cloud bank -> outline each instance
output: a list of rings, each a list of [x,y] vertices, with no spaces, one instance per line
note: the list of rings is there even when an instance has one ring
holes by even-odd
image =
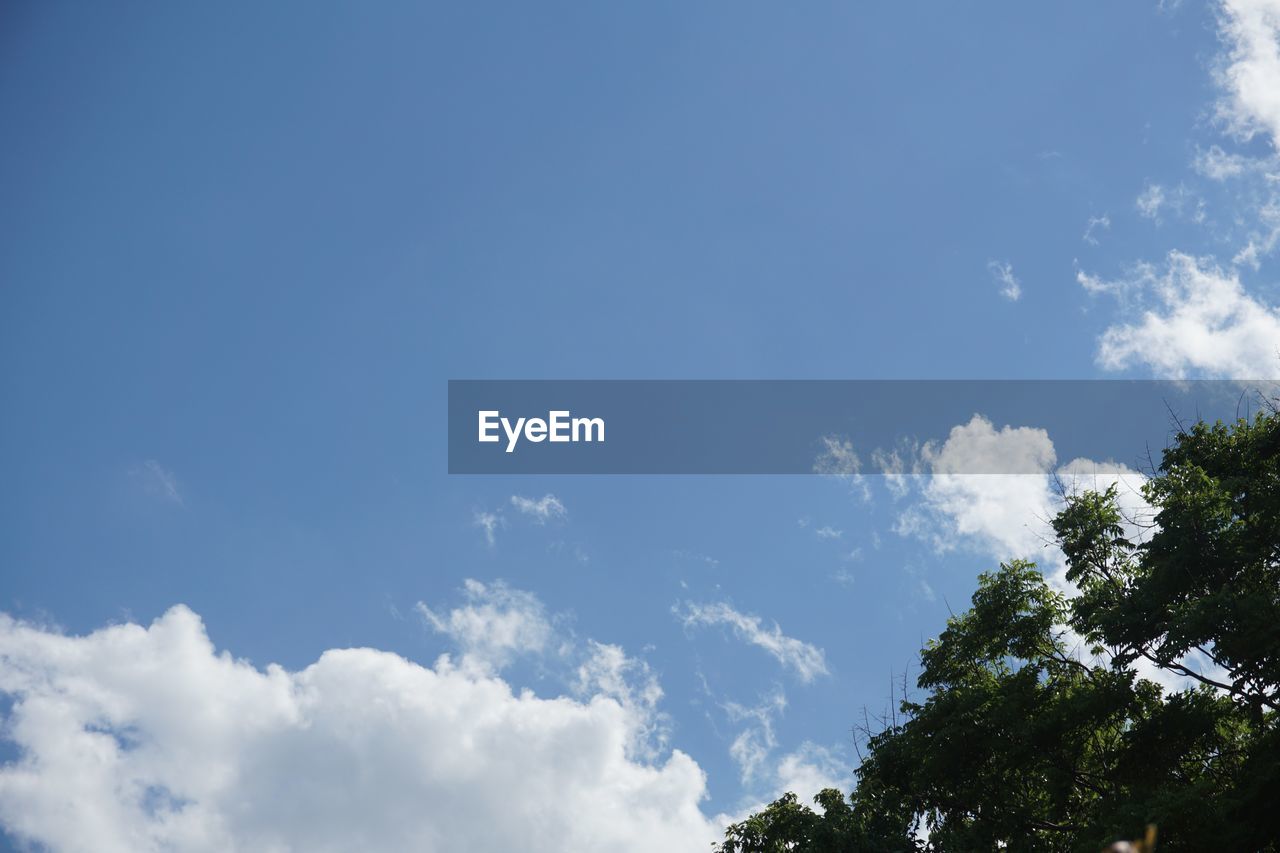
[[[626,681],[629,664],[615,647],[600,646],[581,670],[583,697],[543,698],[513,689],[497,676],[441,658],[432,668],[374,649],[332,649],[298,673],[273,665],[261,670],[214,648],[198,615],[178,605],[150,625],[123,624],[75,637],[0,616],[0,690],[12,700],[4,723],[20,757],[0,768],[0,821],[15,838],[62,851],[348,851],[353,850],[478,851],[705,851],[721,827],[701,813],[705,776],[693,759],[676,749],[659,760],[638,756],[633,748],[652,722],[653,685]],[[441,625],[471,642],[473,624],[463,614],[438,615]],[[514,630],[492,651],[540,637]]]

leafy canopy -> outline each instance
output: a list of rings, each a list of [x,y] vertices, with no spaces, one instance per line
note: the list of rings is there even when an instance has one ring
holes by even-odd
[[[922,649],[919,684],[926,698],[901,702],[902,715],[870,737],[852,794],[823,790],[813,810],[789,794],[727,831],[722,853],[862,851],[1096,851],[1116,837],[1139,837],[1146,823],[1158,824],[1162,851],[1280,851],[1280,417],[1272,411],[1228,425],[1199,423],[1180,433],[1141,492],[1156,514],[1147,529],[1122,515],[1116,487],[1067,497],[1053,527],[1079,595],[1070,598],[1050,588],[1034,564],[1016,560],[980,577],[970,610],[950,619],[942,635]],[[1178,675],[1188,686],[1171,694],[1138,674],[1143,667]]]

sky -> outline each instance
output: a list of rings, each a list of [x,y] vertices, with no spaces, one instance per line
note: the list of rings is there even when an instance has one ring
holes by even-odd
[[[924,378],[935,379],[1275,378],[1280,339],[1276,250],[1280,243],[1280,1],[1125,3],[316,4],[6,4],[0,27],[0,455],[6,475],[0,503],[0,844],[15,850],[705,850],[727,821],[786,791],[852,786],[853,726],[884,708],[920,649],[999,560],[1032,555],[1065,585],[1044,534],[1053,472],[1138,488],[1141,447],[1104,461],[1063,459],[1041,425],[972,418],[909,459],[862,458],[864,477],[450,477],[445,468],[448,379]],[[1046,477],[961,477],[947,465],[967,453],[1028,454]]]

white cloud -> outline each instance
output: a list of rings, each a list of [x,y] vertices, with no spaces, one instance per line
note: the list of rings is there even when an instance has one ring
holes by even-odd
[[[756,704],[749,706],[728,702],[722,706],[731,723],[746,724],[730,743],[730,756],[738,766],[742,783],[758,796],[744,798],[742,816],[758,811],[782,793],[791,791],[806,803],[823,788],[836,788],[847,791],[853,787],[853,779],[847,763],[838,759],[832,750],[805,740],[794,750],[774,758],[778,743],[775,722],[787,708],[787,699],[782,689],[776,689]]]
[[[793,792],[804,802],[810,802],[819,791],[829,787],[847,791],[854,786],[849,762],[839,759],[833,750],[805,741],[792,751],[776,755],[778,744],[777,723],[788,706],[787,696],[781,687],[776,686],[753,705],[730,701],[716,702],[731,725],[738,728],[729,745],[730,758],[737,765],[744,792],[734,813],[720,815],[716,821],[723,825],[738,822],[759,811],[785,792]]]
[[[521,513],[530,516],[540,524],[544,524],[553,519],[563,519],[567,517],[567,511],[564,505],[555,495],[548,493],[538,500],[513,495],[510,500],[513,506]]]
[[[849,762],[841,759],[830,749],[805,740],[795,749],[775,757],[778,745],[774,721],[783,714],[787,704],[785,695],[780,691],[776,691],[753,707],[727,703],[723,707],[732,722],[746,724],[730,744],[730,756],[738,766],[742,783],[750,793],[743,797],[737,814],[722,818],[723,823],[736,822],[758,811],[785,792],[795,793],[801,802],[811,802],[816,793],[828,787],[848,792],[854,785]]]
[[[1274,146],[1280,138],[1280,0],[1223,0],[1220,7],[1220,32],[1227,45],[1227,54],[1218,74],[1218,82],[1225,91],[1217,106],[1218,114],[1232,132],[1246,138],[1258,132],[1269,135]]]
[[[589,641],[590,653],[577,670],[577,691],[583,695],[600,694],[614,698],[627,707],[640,708],[650,713],[664,695],[656,677],[645,662],[627,656],[620,646]]]
[[[657,708],[663,693],[657,678],[645,661],[628,656],[620,646],[587,639],[581,642],[560,618],[549,616],[541,601],[530,592],[514,589],[501,580],[487,584],[468,578],[462,587],[463,602],[446,612],[438,612],[419,601],[415,607],[430,628],[448,638],[457,651],[456,663],[446,654],[438,663],[480,675],[495,675],[520,658],[535,658],[543,675],[560,676],[576,696],[587,699],[597,695],[613,699],[645,721],[635,732],[641,736],[631,747],[647,755],[655,755],[667,743],[669,718]]]
[[[1154,276],[1154,267],[1148,263],[1142,262],[1134,266],[1131,274],[1123,278],[1108,280],[1081,270],[1077,270],[1077,281],[1087,293],[1094,296],[1105,295],[1115,298],[1123,311],[1127,310],[1134,298],[1136,291],[1140,291],[1142,281]]]
[[[632,732],[631,752],[651,759],[656,758],[667,745],[670,734],[669,717],[658,710],[658,705],[664,694],[656,676],[645,662],[627,655],[621,646],[589,640],[587,644],[586,656],[578,666],[574,685],[577,696],[588,700],[594,696],[606,697],[614,700],[630,712],[637,723]]]
[[[1114,485],[1117,491],[1116,501],[1126,526],[1125,535],[1134,538],[1143,538],[1150,533],[1154,520],[1154,511],[1140,492],[1148,477],[1127,465],[1110,460],[1098,461],[1082,458],[1076,458],[1057,468],[1055,472],[1058,487],[1068,495],[1089,491],[1102,492]]]
[[[1138,541],[1149,537],[1154,528],[1154,511],[1140,492],[1147,477],[1122,463],[1077,458],[1057,466],[1056,451],[1046,430],[1006,426],[998,430],[985,417],[975,415],[968,424],[953,428],[947,441],[940,448],[928,443],[921,454],[933,473],[918,479],[918,499],[901,513],[893,529],[901,535],[919,538],[940,552],[964,547],[989,557],[994,564],[1016,558],[1035,560],[1051,586],[1071,596],[1078,590],[1066,580],[1065,557],[1055,543],[1051,520],[1063,506],[1063,496],[1089,490],[1101,492],[1114,485],[1126,535]],[[994,459],[1004,459],[1008,470],[1043,472],[982,474],[966,473],[991,467]],[[927,600],[932,600],[933,590],[921,579],[917,591]]]
[[[1091,245],[1095,246],[1099,245],[1099,240],[1095,232],[1099,230],[1109,230],[1111,226],[1111,221],[1107,213],[1099,217],[1089,217],[1086,228],[1082,236],[1082,240]]]
[[[1077,458],[1054,468],[1055,447],[1043,430],[1003,428],[997,431],[985,418],[975,417],[965,426],[955,428],[942,448],[928,452],[936,473],[921,479],[920,501],[903,512],[896,529],[902,535],[914,535],[943,550],[965,545],[988,556],[995,563],[1022,556],[1037,561],[1050,586],[1073,597],[1079,590],[1066,579],[1065,556],[1052,540],[1053,532],[1048,522],[1062,505],[1062,493],[1071,494],[1086,490],[1103,491],[1114,485],[1126,536],[1139,542],[1154,533],[1155,510],[1140,493],[1147,477],[1122,463]],[[1045,466],[1045,475],[991,475],[944,473],[971,470],[990,453],[1003,453]],[[1197,682],[1139,659],[1132,667],[1140,675],[1172,692],[1194,686]],[[1222,671],[1198,653],[1187,656],[1181,663],[1212,677],[1221,677]],[[935,596],[931,586],[907,567],[922,598],[932,601]],[[1087,644],[1070,630],[1064,636],[1077,655],[1087,656]]]
[[[852,775],[849,770],[849,763],[841,759],[828,748],[806,741],[795,750],[782,756],[777,763],[775,771],[776,776],[775,787],[778,791],[793,791],[804,801],[811,801],[811,797],[827,787],[849,792],[853,785]]]
[[[1159,213],[1166,200],[1164,188],[1158,184],[1148,184],[1135,201],[1135,205],[1140,215],[1147,218],[1159,221]]]
[[[921,502],[904,513],[897,532],[915,535],[944,549],[966,544],[991,558],[993,564],[1019,556],[1036,560],[1051,587],[1072,597],[1079,592],[1066,578],[1065,556],[1051,540],[1053,534],[1047,520],[1062,506],[1059,488],[1070,494],[1086,490],[1102,491],[1115,484],[1125,535],[1139,542],[1153,533],[1155,512],[1140,493],[1146,477],[1124,464],[1076,458],[1046,475],[943,475],[945,488],[934,489],[938,476],[927,479]],[[1142,658],[1131,667],[1142,677],[1159,684],[1168,692],[1196,686],[1196,680],[1158,667]],[[1006,429],[993,433],[1013,453],[1020,453],[1043,444]],[[1223,671],[1197,652],[1180,662],[1206,675],[1221,678]],[[1077,656],[1086,659],[1088,643],[1068,629],[1063,637]],[[925,600],[934,601],[935,593],[924,578],[915,577],[918,592]]]
[[[837,529],[830,526],[824,526],[814,531],[816,536],[823,539],[840,539],[843,535],[843,530]]]
[[[1016,301],[1020,299],[1022,292],[1021,285],[1014,274],[1012,266],[1008,261],[989,260],[987,265],[990,272],[997,283],[1001,285],[1000,294],[1011,301]]]
[[[729,748],[730,756],[738,766],[742,783],[749,785],[758,782],[770,755],[777,745],[774,721],[786,708],[787,702],[785,693],[779,688],[756,706],[746,706],[732,702],[724,703],[723,708],[731,722],[748,724],[732,741]]]
[[[1116,320],[1100,336],[1096,360],[1105,369],[1145,368],[1161,378],[1274,378],[1280,369],[1280,308],[1269,297],[1247,290],[1240,278],[1241,270],[1261,270],[1263,262],[1280,248],[1280,0],[1215,0],[1222,53],[1216,60],[1215,77],[1220,90],[1215,106],[1219,120],[1238,141],[1263,136],[1272,150],[1226,151],[1219,143],[1197,148],[1192,164],[1195,174],[1218,185],[1210,188],[1220,212],[1210,221],[1204,196],[1184,183],[1148,181],[1135,202],[1138,214],[1158,222],[1168,214],[1205,226],[1205,234],[1220,253],[1222,244],[1231,245],[1229,266],[1187,251],[1172,251],[1161,264],[1141,263],[1114,281],[1079,270],[1076,279],[1089,293],[1113,295],[1119,301]],[[1084,233],[1087,243],[1095,236],[1093,219]]]
[[[1049,522],[1062,506],[1061,492],[1071,494],[1086,490],[1102,491],[1116,484],[1118,505],[1127,524],[1126,534],[1140,538],[1149,534],[1154,514],[1140,492],[1146,476],[1120,463],[1077,458],[1058,466],[1056,462],[1056,448],[1045,429],[1005,426],[997,430],[987,418],[977,414],[966,424],[954,427],[943,445],[926,444],[920,455],[931,473],[918,479],[918,501],[904,510],[895,526],[895,532],[924,540],[941,552],[964,545],[997,561],[1022,558],[1037,560],[1058,588],[1066,589],[1061,552],[1052,542],[1053,533]]]
[[[921,462],[931,475],[919,479],[921,500],[900,513],[894,532],[923,539],[941,553],[963,545],[1003,560],[1017,557],[1038,558],[1042,553],[1046,534],[1044,520],[1049,517],[1051,505],[1047,479],[1055,460],[1054,447],[1045,430],[1007,425],[997,430],[988,419],[976,414],[968,423],[954,427],[943,444],[928,443],[921,450]]]
[[[433,630],[449,637],[459,649],[462,665],[469,670],[499,671],[520,655],[543,653],[551,648],[555,633],[540,601],[529,592],[512,589],[500,580],[488,585],[469,578],[464,584],[463,591],[466,603],[445,613],[438,613],[420,601],[415,607]]]
[[[487,544],[492,548],[496,543],[496,537],[497,531],[505,526],[505,519],[499,514],[486,511],[476,511],[473,515],[473,526],[482,530]]]
[[[854,477],[860,474],[861,462],[849,441],[835,436],[825,436],[820,439],[821,450],[814,462],[814,472],[822,475],[840,477]]]
[[[648,722],[644,712],[599,692],[582,699],[516,693],[498,677],[453,667],[444,659],[431,668],[373,649],[330,650],[298,673],[272,665],[263,670],[214,649],[198,616],[180,605],[147,627],[126,623],[74,638],[0,616],[0,690],[12,698],[4,730],[20,755],[0,768],[0,820],[15,838],[62,851],[102,853],[149,851],[346,851],[353,850],[486,851],[705,850],[721,830],[699,810],[705,793],[704,774],[688,755],[675,750],[659,762],[639,759],[627,747]]]
[[[1179,252],[1171,252],[1163,272],[1150,265],[1139,266],[1130,280],[1108,284],[1093,281],[1093,290],[1135,293],[1155,299],[1137,322],[1115,324],[1100,337],[1097,362],[1106,369],[1119,370],[1134,365],[1144,365],[1163,378],[1184,378],[1195,375],[1208,377],[1254,379],[1277,377],[1280,372],[1280,311],[1259,301],[1245,291],[1235,271],[1225,271],[1208,261]]]
[[[1257,226],[1249,235],[1245,246],[1240,249],[1232,259],[1232,263],[1238,266],[1248,266],[1256,270],[1260,269],[1262,259],[1272,253],[1280,242],[1280,199],[1274,198],[1256,209]]]
[[[740,639],[765,651],[807,683],[819,676],[829,674],[822,649],[784,634],[776,622],[770,627],[765,627],[759,617],[739,612],[727,603],[721,603],[677,605],[673,610],[682,620],[686,627],[723,625],[731,628]]]
[[[918,590],[922,598],[928,602],[934,602],[936,599],[936,594],[930,584],[923,578],[918,578]]]
[[[916,476],[920,475],[919,447],[911,443],[904,443],[900,448],[888,451],[877,448],[872,454],[872,462],[882,474],[887,488],[895,500],[899,500],[909,492]]]
[[[130,475],[137,480],[145,491],[168,502],[183,506],[184,501],[176,475],[155,459],[149,459],[130,471]]]
[[[712,569],[717,568],[720,563],[719,559],[711,556],[682,549],[678,549],[672,552],[673,557],[682,562],[689,562],[702,565]]]
[[[988,419],[976,413],[967,424],[954,426],[942,446],[932,443],[926,444],[921,451],[922,460],[934,476],[979,472],[996,475],[1047,471],[1055,459],[1055,450],[1047,432],[1041,428],[1005,426],[997,431]]]
[[[1223,52],[1216,62],[1215,76],[1221,92],[1215,106],[1219,119],[1238,140],[1263,135],[1271,144],[1271,153],[1227,151],[1218,143],[1198,149],[1191,165],[1197,175],[1219,185],[1211,189],[1223,212],[1209,221],[1206,200],[1194,186],[1148,181],[1135,204],[1140,215],[1158,221],[1169,214],[1204,226],[1216,246],[1232,245],[1229,266],[1190,252],[1174,251],[1160,264],[1142,263],[1114,281],[1079,270],[1077,280],[1090,294],[1107,294],[1118,298],[1118,317],[1100,336],[1096,362],[1107,370],[1142,367],[1163,378],[1270,378],[1277,375],[1280,357],[1280,310],[1264,297],[1248,291],[1240,280],[1240,270],[1258,270],[1280,245],[1280,0],[1217,0],[1216,7]]]
[[[1212,180],[1222,181],[1261,169],[1262,165],[1260,161],[1235,153],[1228,153],[1217,145],[1211,145],[1207,150],[1199,151],[1193,163],[1193,167],[1197,173]]]
[[[854,491],[860,493],[863,500],[870,500],[870,491],[861,472],[861,461],[849,440],[832,435],[820,438],[821,449],[815,460],[813,469],[814,473],[846,481]]]

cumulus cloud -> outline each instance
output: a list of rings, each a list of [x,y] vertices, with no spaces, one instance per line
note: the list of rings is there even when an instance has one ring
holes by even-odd
[[[967,424],[953,426],[946,441],[939,446],[933,443],[927,444],[921,450],[922,459],[932,475],[955,475],[963,473],[981,472],[996,475],[1045,471],[1052,465],[1056,455],[1053,445],[1045,429],[1007,425],[997,430],[989,419],[976,413]]]
[[[531,499],[526,497],[513,495],[510,500],[512,504],[518,512],[531,517],[540,524],[545,524],[552,519],[563,519],[567,517],[567,511],[564,505],[555,495],[549,493],[538,499]]]
[[[1280,374],[1280,311],[1247,293],[1235,271],[1222,270],[1209,260],[1171,251],[1163,270],[1148,264],[1137,267],[1130,279],[1111,283],[1081,280],[1085,287],[1095,292],[1119,292],[1136,294],[1149,304],[1136,322],[1114,324],[1099,339],[1097,362],[1103,367],[1114,371],[1141,364],[1163,378],[1186,378],[1191,376],[1252,379],[1273,378]]]
[[[989,260],[988,265],[988,270],[996,281],[1001,286],[1000,294],[1011,301],[1016,301],[1020,299],[1022,292],[1021,285],[1014,274],[1012,266],[1008,261]]]
[[[1259,132],[1267,134],[1275,145],[1280,136],[1280,0],[1223,0],[1220,7],[1220,31],[1228,49],[1218,73],[1218,80],[1224,93],[1217,106],[1218,115],[1234,133],[1247,138]]]
[[[923,500],[900,515],[894,527],[895,532],[927,540],[940,553],[952,550],[962,544],[985,554],[1000,554],[999,559],[1025,558],[1038,560],[1045,545],[1045,520],[1049,505],[1044,476],[1025,474],[1001,475],[961,474],[931,477],[923,488]]]
[[[1016,557],[1031,558],[1039,564],[1050,586],[1070,596],[1079,592],[1066,578],[1065,557],[1052,541],[1053,533],[1048,522],[1061,507],[1063,496],[1088,490],[1103,491],[1115,485],[1117,502],[1126,536],[1138,542],[1153,534],[1155,511],[1140,492],[1147,477],[1122,463],[1077,458],[1058,466],[1052,442],[1045,431],[1005,426],[998,430],[986,419],[976,416],[968,424],[955,428],[941,448],[929,448],[926,459],[934,472],[919,479],[918,500],[901,514],[895,529],[899,534],[918,537],[941,551],[964,546],[990,557],[993,564]],[[1044,474],[958,474],[953,472],[972,470],[973,457],[1001,453],[1043,466]],[[1195,686],[1198,682],[1139,659],[1132,667],[1141,676],[1173,692]],[[1223,671],[1202,655],[1194,653],[1181,660],[1182,664],[1212,677],[1221,677]],[[1077,654],[1086,657],[1088,644],[1068,629],[1064,637]],[[907,566],[921,596],[930,601],[934,591]]]
[[[1152,514],[1140,491],[1146,477],[1127,466],[1111,461],[1099,462],[1078,458],[1058,466],[1055,446],[1045,429],[1006,425],[997,429],[988,418],[976,414],[968,423],[954,427],[943,444],[928,443],[921,449],[921,463],[929,475],[917,478],[917,500],[901,512],[893,528],[901,535],[917,537],[941,552],[964,547],[990,557],[995,562],[1018,558],[1034,559],[1044,567],[1052,583],[1068,592],[1061,552],[1052,544],[1053,534],[1049,521],[1062,506],[1062,495],[1088,490],[1101,491],[1116,484],[1121,512],[1134,523],[1128,532],[1136,536],[1146,534]]]
[[[1087,490],[1102,491],[1114,485],[1126,535],[1139,542],[1153,533],[1155,512],[1140,492],[1147,477],[1122,463],[1077,458],[1057,467],[1054,446],[1045,431],[1005,426],[998,431],[987,419],[975,416],[968,424],[955,428],[941,448],[929,448],[925,456],[934,473],[922,478],[917,502],[902,513],[895,529],[901,534],[919,537],[942,551],[963,545],[988,556],[993,564],[1016,557],[1031,558],[1039,564],[1050,586],[1071,596],[1079,591],[1066,578],[1065,557],[1052,541],[1053,534],[1048,521],[1061,508],[1063,496]],[[988,454],[1003,454],[1042,466],[1045,474],[958,474]],[[1194,686],[1199,682],[1139,659],[1132,667],[1138,674],[1172,692]],[[1220,677],[1223,671],[1197,652],[1181,660],[1183,664],[1212,677]],[[1068,629],[1064,637],[1077,654],[1085,657],[1088,644]],[[921,597],[931,601],[934,594],[926,579],[917,577],[908,566]]]
[[[676,749],[659,761],[637,757],[629,747],[649,721],[642,708],[597,691],[583,698],[545,698],[513,689],[495,675],[455,667],[445,658],[429,668],[373,648],[331,650],[297,673],[272,665],[264,670],[215,650],[198,615],[179,605],[147,627],[125,623],[76,638],[0,616],[0,690],[10,698],[4,729],[19,757],[0,767],[0,821],[16,839],[64,852],[351,850],[488,851],[705,850],[720,830],[700,812],[706,781],[696,762]],[[602,671],[618,669],[608,653]]]
[[[828,675],[824,650],[810,644],[784,634],[776,622],[767,628],[760,617],[739,612],[726,602],[705,604],[677,604],[674,610],[686,627],[709,626],[724,626],[730,628],[738,638],[767,652],[786,668],[791,670],[804,682],[810,682],[819,676]]]
[[[500,580],[488,584],[468,578],[461,589],[463,601],[446,611],[434,610],[421,601],[415,607],[429,628],[449,640],[457,654],[440,658],[443,665],[482,675],[495,675],[522,658],[536,660],[543,675],[559,676],[580,699],[601,696],[612,698],[646,722],[640,727],[645,737],[633,745],[647,754],[654,754],[667,743],[669,717],[657,708],[663,693],[657,678],[645,661],[628,656],[621,646],[577,637],[562,618],[549,615],[540,599],[528,591],[515,589]]]
[[[1047,478],[1056,458],[1053,444],[1044,430],[1006,425],[997,430],[988,419],[976,414],[968,423],[954,427],[943,444],[926,444],[921,450],[921,461],[931,475],[921,480],[921,500],[901,513],[893,529],[900,534],[915,536],[930,542],[938,552],[950,550],[962,544],[1005,560],[1016,557],[1036,558],[1044,549],[1044,521],[1050,514],[1050,497]]]
[[[1155,530],[1155,510],[1141,494],[1146,476],[1119,462],[1076,459],[1057,466],[1054,445],[1045,430],[1007,427],[997,429],[986,419],[975,416],[968,424],[955,428],[941,448],[928,447],[922,454],[933,473],[918,479],[918,499],[900,515],[895,532],[924,540],[940,551],[960,547],[970,548],[995,564],[1016,557],[1031,558],[1039,564],[1050,586],[1073,597],[1079,591],[1066,577],[1066,559],[1053,540],[1050,518],[1062,507],[1062,496],[1088,491],[1101,492],[1114,485],[1126,537],[1144,540]],[[1006,455],[1024,465],[1041,465],[1044,474],[961,474],[988,455]],[[1141,660],[1133,663],[1137,674],[1170,690],[1182,690],[1197,682]],[[1213,677],[1222,672],[1203,656],[1189,654],[1183,664]],[[913,576],[920,595],[928,601],[934,597],[927,580]],[[1082,655],[1089,645],[1068,630],[1065,639]]]

